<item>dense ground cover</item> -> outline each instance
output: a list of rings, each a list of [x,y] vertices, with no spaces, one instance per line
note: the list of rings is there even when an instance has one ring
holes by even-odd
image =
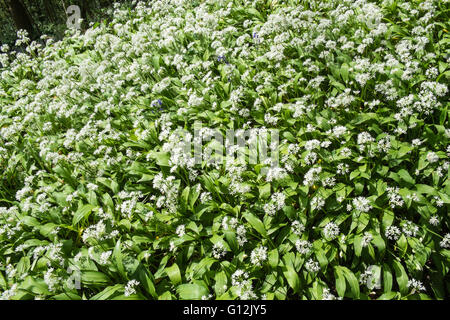
[[[133,11],[115,7],[114,19],[41,48],[21,34],[17,44],[27,47],[26,53],[10,52],[3,46],[0,61],[0,291],[2,299],[298,299],[441,299],[449,296],[450,238],[448,208],[450,204],[448,102],[449,58],[449,1],[220,1],[141,1]],[[229,129],[279,130],[279,168],[272,169],[268,162],[253,164],[227,159],[223,165],[197,164],[182,152],[183,144],[175,130],[179,127],[193,133],[195,122],[224,132]]]

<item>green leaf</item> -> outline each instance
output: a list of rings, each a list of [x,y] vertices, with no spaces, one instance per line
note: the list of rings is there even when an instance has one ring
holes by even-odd
[[[82,298],[78,295],[74,293],[70,292],[67,292],[63,293],[56,295],[52,297],[55,300],[82,300]]]
[[[344,273],[345,277],[347,281],[350,286],[351,293],[351,297],[355,299],[359,299],[360,297],[360,291],[359,282],[354,273],[347,268],[345,267],[341,267]]]
[[[94,206],[98,206],[97,196],[95,192],[96,191],[90,190],[88,193],[87,197],[88,199],[89,204],[93,205]]]
[[[121,240],[119,239],[116,244],[113,251],[113,256],[116,263],[117,269],[118,267],[119,272],[123,279],[127,280],[127,278],[123,263],[123,261],[121,249]]]
[[[424,184],[416,184],[416,190],[418,193],[425,194],[434,195],[438,195],[436,189],[432,187]]]
[[[408,247],[408,243],[406,238],[404,234],[403,233],[397,241],[397,244],[400,250],[401,250],[400,255],[402,258],[405,255]]]
[[[182,192],[180,199],[180,205],[182,209],[183,212],[187,210],[188,208],[189,198],[190,188],[188,185],[187,188],[186,186]]]
[[[79,223],[82,219],[87,218],[90,214],[93,208],[95,208],[95,206],[91,204],[87,204],[85,205],[84,205],[76,211],[73,217],[72,224],[73,225],[75,225]]]
[[[362,256],[361,255],[362,249],[362,237],[360,235],[356,235],[358,236],[355,236],[353,242],[355,255],[358,257]]]
[[[397,295],[397,292],[388,291],[390,292],[386,292],[377,298],[377,300],[390,300],[394,299]]]
[[[17,275],[20,276],[24,275],[29,272],[30,266],[30,258],[26,256],[23,256],[19,261],[16,268]]]
[[[215,282],[214,289],[217,297],[223,294],[225,289],[224,289],[227,285],[228,284],[228,280],[226,275],[224,271],[221,271],[215,274]]]
[[[111,197],[108,193],[104,193],[102,196],[103,203],[112,211],[114,210],[114,203],[112,198]]]
[[[157,54],[156,54],[152,56],[152,60],[153,66],[154,67],[156,71],[158,71],[160,67],[160,56]]]
[[[158,300],[172,300],[172,293],[171,295],[170,291],[166,291],[158,297]]]
[[[268,254],[268,258],[269,264],[272,268],[276,268],[278,264],[279,260],[279,256],[278,251],[277,249],[272,249]]]
[[[144,288],[152,297],[157,298],[158,298],[154,284],[154,279],[152,275],[148,269],[147,269],[142,265],[140,265],[137,270],[137,276],[139,280],[142,284]]]
[[[48,290],[48,286],[44,281],[43,279],[35,279],[35,278],[31,276],[27,276],[23,282],[19,285],[19,288],[39,295],[49,295],[50,293]]]
[[[239,250],[239,246],[237,240],[235,232],[229,231],[225,231],[224,234],[227,242],[233,252],[237,252]]]
[[[170,154],[165,152],[156,152],[152,151],[148,154],[150,154],[150,157],[156,160],[156,164],[160,166],[168,167],[169,165]]]
[[[189,194],[189,204],[190,208],[193,208],[195,203],[197,200],[200,194],[197,187],[192,187]]]
[[[268,199],[271,194],[271,184],[269,183],[267,183],[259,187],[259,198],[262,199]]]
[[[288,282],[289,286],[292,288],[295,293],[299,292],[300,288],[300,280],[297,273],[290,265],[286,265],[285,267],[286,269],[287,270],[283,271],[284,276]]]
[[[415,184],[415,180],[413,179],[409,173],[409,172],[404,169],[402,169],[397,172],[397,173],[401,180],[402,180],[407,183],[411,185],[413,185]]]
[[[181,283],[182,280],[180,270],[177,264],[175,263],[170,267],[166,268],[165,271],[167,275],[173,284],[176,285],[180,283]]]
[[[397,283],[398,283],[401,294],[403,295],[407,294],[408,290],[407,286],[408,282],[408,277],[404,268],[400,262],[396,260],[393,260],[392,266],[394,269],[396,276]]]
[[[111,283],[111,279],[105,274],[101,272],[88,270],[89,271],[82,271],[81,276],[81,282],[86,285],[106,285]]]
[[[264,225],[261,220],[249,212],[245,212],[243,215],[243,216],[250,224],[256,231],[264,237],[267,237],[267,232],[265,229]]]
[[[384,262],[383,266],[382,271],[383,269],[383,288],[385,293],[387,293],[391,291],[392,290],[393,278],[390,267],[386,264]]]
[[[209,294],[208,290],[203,286],[196,284],[181,284],[176,289],[180,299],[185,300],[198,300],[202,299],[203,296],[208,296]]]
[[[342,63],[340,70],[340,74],[341,76],[344,81],[345,82],[346,82],[350,79],[348,78],[349,72],[349,67],[345,62],[343,65]]]
[[[346,284],[345,277],[343,273],[343,272],[339,266],[336,266],[334,270],[335,276],[336,290],[338,294],[340,297],[344,297],[345,296],[346,288]]]
[[[117,284],[113,286],[110,286],[101,291],[101,292],[90,298],[90,300],[106,300],[112,296],[116,293],[124,289],[124,286],[121,284]]]
[[[358,218],[358,227],[356,233],[359,233],[364,230],[367,226],[370,220],[370,215],[366,213],[361,213],[359,217]]]

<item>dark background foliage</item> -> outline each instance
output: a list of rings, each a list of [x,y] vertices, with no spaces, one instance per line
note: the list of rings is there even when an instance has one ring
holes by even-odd
[[[37,39],[40,35],[45,34],[59,39],[64,35],[64,31],[67,30],[66,22],[68,17],[66,11],[70,5],[79,5],[83,21],[81,26],[83,30],[88,27],[90,21],[98,21],[105,17],[108,9],[113,7],[113,2],[123,2],[125,1],[103,0],[0,0],[0,24],[1,28],[0,39],[0,44],[8,44],[13,45],[16,38],[17,29],[26,29],[30,34],[32,39]]]

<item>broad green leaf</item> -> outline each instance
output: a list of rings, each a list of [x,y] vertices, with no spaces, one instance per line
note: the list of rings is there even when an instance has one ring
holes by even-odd
[[[249,212],[245,212],[243,215],[244,217],[256,231],[264,237],[267,237],[267,232],[263,224],[260,219],[259,219],[255,216]]]
[[[409,172],[404,169],[400,169],[402,170],[399,170],[397,174],[398,174],[401,179],[402,180],[411,185],[413,185],[415,184],[415,180],[413,179],[409,173]]]
[[[117,269],[118,267],[119,272],[123,279],[127,280],[127,277],[123,263],[123,259],[121,249],[121,240],[119,239],[116,244],[113,251],[113,256],[116,263]]]
[[[72,222],[72,225],[74,225],[78,224],[81,220],[86,218],[88,217],[95,206],[91,204],[86,204],[79,208],[74,214]]]
[[[300,289],[300,280],[297,273],[291,266],[287,265],[285,266],[286,270],[284,271],[283,272],[284,276],[288,282],[289,285],[293,290],[296,294]]]
[[[340,297],[344,297],[345,296],[346,288],[346,282],[344,274],[341,268],[337,266],[334,270],[335,276],[335,280],[336,290],[338,294]]]
[[[88,270],[89,271],[82,271],[81,274],[81,280],[82,284],[89,285],[98,285],[98,286],[102,285],[106,285],[111,283],[111,279],[105,274],[101,272]]]
[[[362,248],[362,237],[358,235],[359,236],[355,236],[353,242],[355,254],[358,258],[359,257],[361,256]]]
[[[259,198],[262,199],[266,199],[270,197],[271,193],[271,184],[269,183],[267,183],[259,187]]]
[[[278,264],[279,260],[279,256],[278,251],[277,249],[272,249],[268,254],[268,258],[269,264],[272,268],[276,268]]]
[[[217,297],[224,293],[228,284],[228,280],[225,272],[223,271],[221,271],[216,273],[214,278],[215,282],[214,289]]]
[[[345,267],[341,267],[345,276],[346,279],[350,287],[351,293],[351,297],[355,299],[359,299],[360,297],[360,291],[359,282],[354,273],[347,268]]]
[[[390,300],[394,299],[397,295],[399,293],[395,292],[388,291],[388,292],[383,293],[382,295],[377,298],[377,300]]]
[[[182,284],[177,287],[177,292],[181,300],[201,300],[203,296],[208,296],[209,293],[207,289],[203,286],[196,284]]]
[[[59,294],[52,297],[52,299],[57,300],[82,300],[82,298],[78,295],[74,293],[70,292],[66,292]]]
[[[177,264],[176,263],[171,266],[172,267],[167,267],[165,270],[166,273],[169,278],[174,285],[180,284],[182,280],[180,270]]]
[[[384,262],[382,270],[383,278],[383,289],[385,293],[389,293],[392,289],[393,281],[393,275],[392,275],[390,267],[385,263]]]
[[[122,290],[124,290],[124,285],[120,284],[117,284],[113,286],[110,286],[106,288],[94,296],[89,299],[91,300],[106,300],[115,294],[121,291]]]
[[[404,268],[400,262],[396,260],[392,260],[392,266],[394,269],[396,275],[396,279],[401,293],[403,295],[407,294],[408,290],[407,283],[408,285],[408,277]]]

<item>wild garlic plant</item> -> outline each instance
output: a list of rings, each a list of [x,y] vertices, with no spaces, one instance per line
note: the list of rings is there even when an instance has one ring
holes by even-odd
[[[449,297],[450,238],[449,125],[449,0],[406,0],[214,1],[163,0],[134,2],[132,8],[116,3],[111,21],[93,24],[86,32],[68,31],[62,42],[44,38],[45,46],[29,40],[25,31],[18,32],[17,52],[2,45],[0,56],[0,299],[217,299],[441,299]],[[214,130],[225,134],[229,129],[262,133],[276,129],[280,139],[269,143],[279,151],[279,159],[253,163],[225,157],[223,163],[195,162],[193,150],[185,151],[186,138],[205,152]],[[227,141],[222,147],[237,151],[236,142]],[[198,121],[204,125],[196,135]],[[180,128],[185,132],[183,139],[177,133]]]

